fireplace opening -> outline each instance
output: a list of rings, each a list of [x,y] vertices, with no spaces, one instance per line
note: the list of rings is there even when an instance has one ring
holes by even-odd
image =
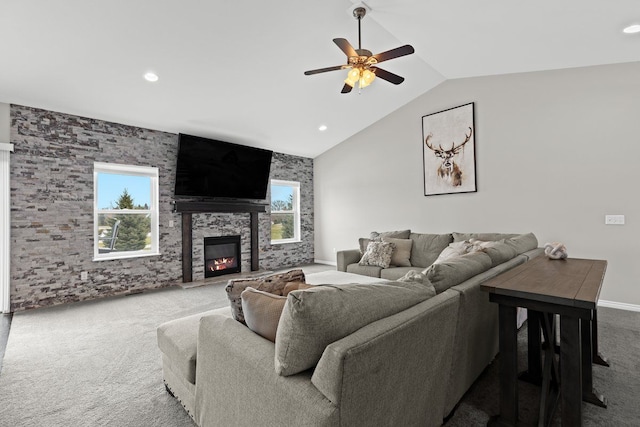
[[[226,274],[237,273],[241,272],[241,236],[204,237],[204,260],[205,266],[204,271],[205,278],[218,276]]]

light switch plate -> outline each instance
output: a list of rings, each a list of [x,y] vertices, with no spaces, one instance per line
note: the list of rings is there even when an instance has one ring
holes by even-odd
[[[623,215],[605,215],[605,224],[608,225],[624,225],[625,223],[625,216]]]

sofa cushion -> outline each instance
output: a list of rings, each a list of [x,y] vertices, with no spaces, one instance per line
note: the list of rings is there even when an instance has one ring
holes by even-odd
[[[366,250],[359,262],[359,265],[366,266],[377,266],[383,268],[388,268],[390,264],[393,251],[395,247],[393,243],[385,242],[371,241],[368,245]]]
[[[491,268],[492,264],[491,258],[486,254],[482,252],[474,252],[432,265],[423,272],[431,283],[432,283],[438,294],[470,278]]]
[[[171,365],[180,376],[191,384],[195,384],[196,378],[196,367],[197,345],[198,334],[200,319],[205,316],[212,314],[231,316],[229,306],[217,309],[192,315],[166,322],[160,325],[157,329],[157,338],[158,346],[163,354],[171,361]]]
[[[492,267],[503,263],[513,258],[518,255],[516,250],[513,246],[508,244],[504,242],[496,242],[496,244],[483,249],[483,252],[487,254],[491,259],[492,263]]]
[[[346,271],[349,273],[362,275],[371,277],[380,278],[381,276],[381,272],[382,268],[377,266],[362,266],[356,263],[347,266]]]
[[[369,238],[372,240],[380,240],[384,237],[396,238],[401,239],[408,239],[411,233],[411,230],[400,230],[398,231],[377,232],[375,231],[371,232]]]
[[[241,293],[248,287],[252,287],[255,289],[265,291],[277,295],[282,295],[282,291],[286,284],[290,282],[305,282],[305,277],[304,273],[300,268],[283,273],[275,274],[253,278],[243,279],[235,279],[229,280],[225,290],[229,299],[233,318],[241,323],[245,323],[244,316],[242,310],[242,306]]]
[[[380,273],[380,277],[383,279],[395,281],[404,276],[410,271],[414,271],[421,272],[423,269],[420,267],[389,267],[391,268],[381,269]]]
[[[411,267],[410,258],[413,241],[410,239],[400,239],[388,237],[383,237],[382,240],[384,242],[388,242],[394,244],[394,249],[391,256],[391,260],[390,265],[401,267]]]
[[[403,310],[429,298],[428,288],[419,283],[407,282],[408,283],[327,285],[302,291],[294,291],[290,293],[280,319],[275,345],[275,369],[278,374],[284,376],[292,375],[314,367],[317,363],[327,345],[346,336],[372,322]]]
[[[477,249],[468,241],[451,242],[439,255],[437,259],[432,264],[437,264],[450,259],[472,252],[476,251],[480,249],[479,246]]]
[[[453,232],[452,234],[454,242],[475,239],[485,241],[495,241],[505,239],[507,239],[518,236],[518,234],[496,233],[465,233]]]
[[[411,233],[410,238],[413,242],[410,260],[412,266],[425,268],[429,266],[437,259],[440,254],[453,240],[451,234],[431,234]]]
[[[505,240],[505,243],[511,246],[516,250],[517,254],[521,254],[531,250],[536,249],[538,245],[538,241],[536,237],[533,233],[529,233],[525,234],[522,234]]]

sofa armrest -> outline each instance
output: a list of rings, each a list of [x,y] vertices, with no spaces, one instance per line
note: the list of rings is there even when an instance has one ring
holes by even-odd
[[[345,272],[347,271],[347,266],[354,263],[358,263],[361,257],[359,249],[352,249],[350,250],[342,250],[337,252],[337,270]]]
[[[338,426],[338,408],[326,399],[311,382],[309,371],[288,377],[279,376],[274,369],[275,349],[274,344],[258,335],[242,324],[231,318],[213,314],[202,318],[199,325],[196,374],[195,420],[199,426],[260,425],[297,425]],[[247,402],[251,403],[251,409],[247,409]]]
[[[352,426],[393,425],[441,425],[445,401],[446,388],[442,386],[448,381],[453,349],[453,341],[459,305],[459,293],[448,289],[439,295],[393,315],[371,323],[346,337],[327,346],[313,374],[312,381],[315,386],[340,408],[341,425]]]

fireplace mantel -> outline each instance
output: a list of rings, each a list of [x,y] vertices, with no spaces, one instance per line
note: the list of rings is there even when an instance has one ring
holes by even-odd
[[[259,267],[258,212],[266,212],[267,203],[257,203],[241,201],[173,201],[173,211],[178,212],[182,214],[182,274],[184,283],[193,281],[192,272],[192,213],[250,213],[251,251],[251,271],[257,271]]]

